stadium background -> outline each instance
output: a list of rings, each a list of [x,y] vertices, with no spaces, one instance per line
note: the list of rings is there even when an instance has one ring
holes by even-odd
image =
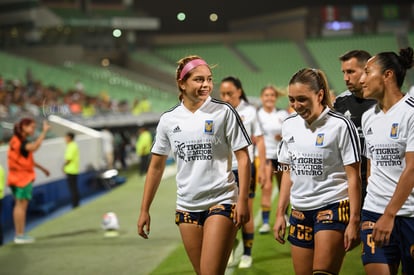
[[[48,117],[54,127],[35,158],[51,167],[52,175],[49,179],[39,174],[34,192],[36,200],[29,208],[29,219],[47,217],[68,204],[70,200],[64,185],[64,176],[60,168],[64,147],[63,134],[69,130],[76,132],[83,153],[80,186],[82,195],[85,199],[104,192],[106,198],[117,196],[102,183],[101,173],[105,170],[102,159],[100,130],[107,127],[116,135],[128,140],[128,169],[119,173],[126,177],[126,185],[142,183],[143,179],[132,172],[138,160],[132,151],[138,127],[145,125],[153,131],[160,114],[178,102],[174,75],[177,60],[185,55],[198,54],[215,66],[213,72],[215,83],[227,75],[234,75],[240,78],[251,101],[257,104],[260,88],[271,83],[284,92],[291,75],[302,67],[320,68],[326,73],[332,90],[337,95],[345,89],[337,57],[349,49],[364,49],[374,54],[381,51],[394,51],[414,44],[414,4],[410,1],[344,1],[287,1],[275,3],[263,0],[254,1],[216,0],[202,2],[179,0],[162,1],[100,0],[0,0],[0,164],[7,169],[6,160],[7,142],[11,135],[13,123],[23,116],[34,116],[38,122]],[[14,203],[7,188],[1,218],[6,231],[12,230],[11,208]],[[414,84],[414,75],[410,71],[403,86],[406,91]],[[144,110],[137,108],[139,102],[149,102],[152,108]],[[278,102],[278,108],[287,108],[287,99],[283,96]],[[66,100],[77,104],[85,112],[72,110]],[[89,210],[98,215],[104,214],[102,209]],[[92,113],[86,113],[90,106],[94,109]],[[173,202],[174,193],[167,196]],[[126,211],[137,212],[137,207]],[[83,88],[77,86],[78,80]],[[127,192],[123,189],[117,193]]]

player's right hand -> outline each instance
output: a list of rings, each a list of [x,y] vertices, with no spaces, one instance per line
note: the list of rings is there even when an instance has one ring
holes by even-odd
[[[138,235],[145,239],[148,239],[150,232],[150,217],[149,213],[144,213],[142,211],[138,219],[137,225]]]
[[[275,240],[282,244],[286,243],[285,242],[286,225],[286,221],[284,215],[283,215],[276,217],[276,221],[273,228],[274,234]]]

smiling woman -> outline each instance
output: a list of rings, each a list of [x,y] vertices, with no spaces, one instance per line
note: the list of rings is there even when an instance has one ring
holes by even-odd
[[[149,210],[161,180],[168,155],[172,152],[177,163],[177,194],[175,220],[181,234],[185,249],[194,269],[197,274],[224,274],[228,260],[238,228],[249,221],[249,212],[247,204],[248,196],[248,187],[250,176],[250,163],[247,148],[251,143],[249,136],[234,108],[229,105],[210,97],[213,88],[212,73],[209,64],[198,56],[193,55],[179,59],[176,74],[177,87],[180,93],[180,103],[172,109],[162,114],[157,127],[155,141],[151,150],[152,156],[145,183],[144,191],[140,214],[137,222],[138,234],[145,239],[149,238],[150,222]],[[234,176],[228,165],[231,161],[232,151],[236,156],[240,173],[238,187]]]
[[[292,213],[289,220],[290,226],[288,240],[292,246],[291,251],[295,274],[338,274],[346,251],[350,250],[359,243],[358,235],[360,216],[360,178],[359,173],[360,149],[358,135],[355,125],[344,116],[331,110],[331,99],[325,75],[321,70],[306,68],[294,74],[289,83],[289,100],[296,113],[286,118],[282,126],[282,139],[278,155],[278,162],[288,167],[283,172],[274,233],[277,241],[283,244],[286,227],[285,213],[290,202],[292,206]]]

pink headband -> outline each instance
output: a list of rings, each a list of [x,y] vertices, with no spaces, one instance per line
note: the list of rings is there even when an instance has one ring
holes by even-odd
[[[202,65],[209,65],[202,59],[194,59],[187,63],[183,68],[180,74],[180,80],[182,80],[187,73],[196,67]]]

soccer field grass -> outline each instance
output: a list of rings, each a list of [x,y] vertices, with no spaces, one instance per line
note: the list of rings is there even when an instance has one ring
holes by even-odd
[[[285,245],[279,244],[274,238],[272,233],[263,235],[259,234],[256,230],[252,253],[253,261],[252,267],[248,269],[237,269],[237,260],[227,268],[226,274],[244,275],[245,274],[253,275],[264,274],[290,275],[294,274],[288,241]],[[188,259],[183,246],[181,244],[150,274],[155,275],[183,274],[187,275],[194,274],[192,267]],[[365,274],[360,256],[362,248],[358,247],[347,253],[340,274],[349,275],[360,275]],[[256,216],[260,215],[260,189],[258,189],[254,203],[254,209]],[[272,205],[271,224],[273,224],[274,220],[275,209],[277,205],[277,197]],[[238,238],[241,241],[241,235],[239,231]],[[259,223],[254,226],[258,228],[261,224]]]
[[[128,178],[127,182],[93,201],[63,215],[48,221],[33,229],[29,234],[37,238],[34,244],[22,245],[8,244],[0,248],[0,274],[11,275],[24,275],[28,274],[45,275],[83,274],[88,275],[125,274],[194,274],[193,270],[182,245],[178,229],[174,222],[176,189],[174,177],[165,178],[159,188],[151,209],[151,232],[150,237],[147,241],[139,237],[136,232],[136,224],[144,183],[144,178],[137,176],[137,171],[132,170],[123,174]],[[256,234],[253,250],[253,265],[251,269],[241,270],[236,267],[228,269],[227,274],[293,274],[288,244],[282,246],[276,242],[271,234],[267,235]],[[106,239],[100,225],[103,214],[112,210],[117,214],[121,228],[119,237]],[[360,249],[356,248],[346,256],[341,274],[364,274],[362,265],[359,257]],[[255,200],[255,213],[259,211],[260,189]]]
[[[127,182],[93,201],[59,217],[44,223],[28,233],[36,238],[36,243],[24,245],[16,245],[12,243],[0,247],[0,274],[15,275],[35,274],[40,275],[48,275],[85,274],[90,275],[105,274],[148,274],[171,252],[181,243],[178,231],[174,222],[175,198],[175,184],[174,177],[163,180],[152,206],[152,223],[150,239],[146,241],[137,235],[136,224],[144,183],[143,178],[137,176],[137,169],[127,173]],[[117,214],[121,228],[119,237],[113,238],[104,238],[104,232],[100,226],[103,214],[112,210]]]

